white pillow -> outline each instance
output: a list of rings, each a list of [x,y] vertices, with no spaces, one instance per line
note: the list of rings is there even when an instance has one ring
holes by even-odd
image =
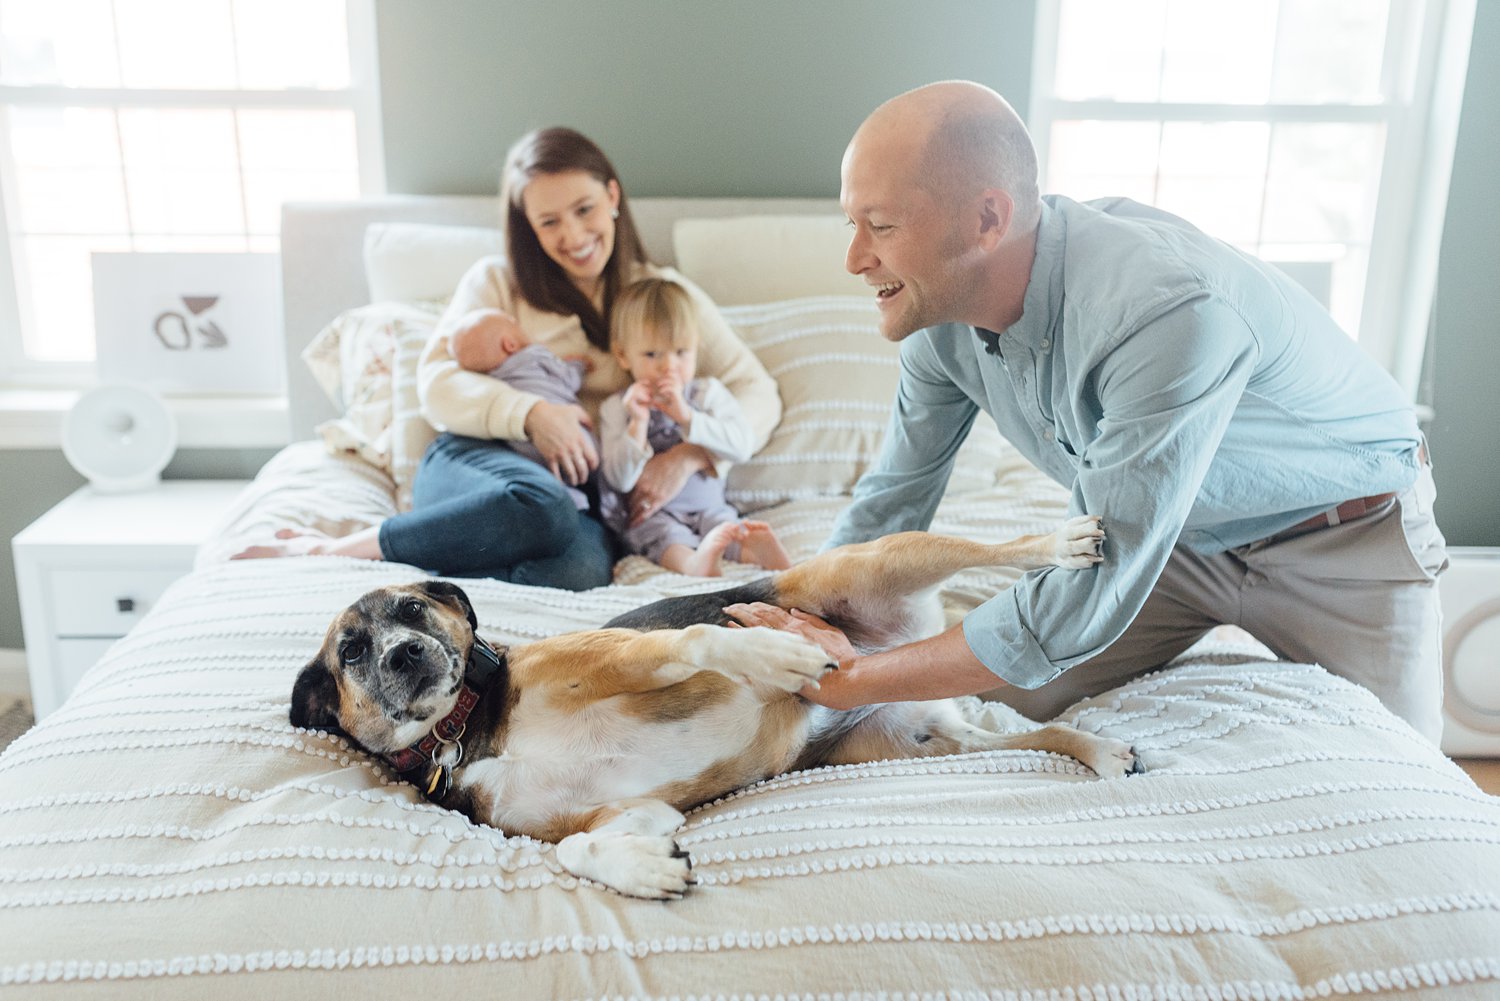
[[[866,291],[862,279],[849,274],[844,267],[850,232],[843,218],[830,215],[775,216],[770,215],[707,219],[680,219],[672,230],[677,269],[704,290],[720,306],[764,303],[810,296],[855,295]]]
[[[766,446],[749,461],[732,466],[726,479],[726,496],[740,511],[748,513],[788,501],[846,495],[877,458],[891,412],[899,373],[899,347],[878,333],[878,311],[872,295],[815,297],[724,308],[723,315],[777,382],[783,405],[783,417]],[[990,489],[1023,459],[997,430],[992,419],[981,412],[957,456],[945,495],[952,496]]]
[[[503,233],[497,228],[404,223],[375,223],[367,227],[363,247],[364,264],[371,302],[437,300],[448,300],[466,271],[481,257],[505,252]]]
[[[329,323],[302,352],[302,358],[331,399],[342,408],[342,416],[319,424],[317,431],[330,453],[354,454],[385,472],[394,482],[399,510],[411,508],[413,482],[420,460],[437,433],[421,414],[417,388],[417,372],[419,357],[440,316],[441,308],[434,303],[382,301],[346,311]]]

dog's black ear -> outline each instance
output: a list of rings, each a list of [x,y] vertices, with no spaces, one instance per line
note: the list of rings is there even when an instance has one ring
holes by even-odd
[[[466,594],[458,585],[442,580],[429,580],[420,585],[426,594],[433,598],[460,609],[464,612],[471,629],[477,632],[477,618],[471,603]]]
[[[289,715],[291,724],[297,727],[342,733],[337,714],[339,706],[339,693],[332,674],[325,665],[320,655],[307,664],[299,674],[294,685]]]

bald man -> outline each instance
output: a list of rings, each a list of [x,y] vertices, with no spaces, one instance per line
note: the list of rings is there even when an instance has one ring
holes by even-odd
[[[1019,117],[998,94],[975,83],[945,81],[904,94],[879,107],[858,129],[843,158],[841,202],[854,227],[846,265],[876,291],[882,336],[901,343],[899,388],[884,448],[827,542],[828,547],[929,526],[961,443],[980,409],[1029,460],[1071,491],[1070,512],[1102,515],[1108,535],[1106,560],[1092,571],[1034,571],[934,639],[862,658],[822,624],[762,608],[743,617],[819,635],[842,663],[809,698],[835,707],[986,692],[1038,720],[1167,662],[1219,623],[1240,624],[1286,660],[1317,663],[1366,687],[1434,742],[1441,731],[1440,617],[1434,581],[1447,564],[1445,543],[1432,518],[1433,480],[1413,410],[1394,381],[1352,341],[1309,294],[1281,273],[1165,213],[1121,198],[1082,203],[1038,192],[1035,149]]]

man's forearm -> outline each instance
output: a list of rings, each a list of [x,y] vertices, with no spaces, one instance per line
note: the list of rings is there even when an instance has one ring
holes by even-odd
[[[860,656],[824,677],[812,700],[833,708],[846,709],[868,704],[902,701],[922,701],[981,693],[1005,685],[970,650],[961,625],[956,625],[937,636],[867,656]]]

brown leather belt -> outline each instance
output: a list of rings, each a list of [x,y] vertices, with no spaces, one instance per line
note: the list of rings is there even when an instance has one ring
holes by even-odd
[[[1266,541],[1279,541],[1325,528],[1332,527],[1367,516],[1390,502],[1398,496],[1398,492],[1387,492],[1344,502],[1270,536]],[[1418,446],[1417,456],[1420,466],[1428,465],[1428,453],[1424,442]]]
[[[1294,525],[1276,534],[1271,538],[1279,540],[1334,526],[1364,517],[1390,502],[1398,496],[1394,491],[1380,494],[1349,500]]]

